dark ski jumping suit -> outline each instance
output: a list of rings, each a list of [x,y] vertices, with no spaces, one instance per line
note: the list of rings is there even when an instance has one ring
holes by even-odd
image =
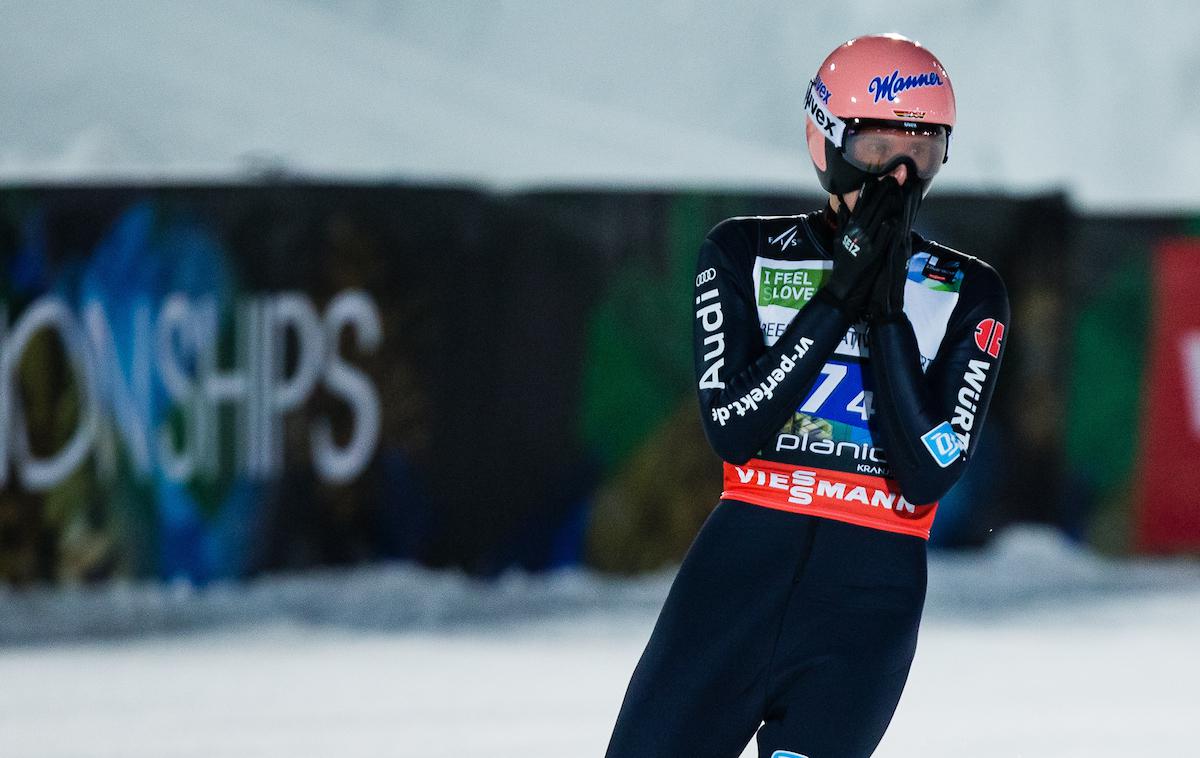
[[[757,731],[760,758],[851,758],[871,756],[893,715],[913,658],[926,587],[926,546],[937,503],[962,473],[976,446],[999,369],[1010,315],[1006,291],[997,273],[985,263],[912,234],[901,315],[867,324],[844,312],[842,303],[821,288],[833,267],[834,217],[828,210],[799,216],[729,219],[712,230],[701,249],[696,277],[694,335],[697,384],[705,433],[724,463],[724,493],[684,560],[626,694],[607,753],[608,758],[736,758]]]

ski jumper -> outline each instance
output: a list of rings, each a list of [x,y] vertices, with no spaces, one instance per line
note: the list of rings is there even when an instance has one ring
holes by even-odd
[[[978,442],[1006,343],[1010,307],[999,275],[982,261],[913,235],[901,315],[870,324],[856,323],[821,286],[832,270],[833,216],[828,210],[804,215],[728,219],[710,232],[700,251],[694,295],[695,369],[702,421],[707,438],[724,462],[724,492],[681,566],[645,652],[633,675],[607,752],[608,758],[736,758],[757,731],[760,757],[850,758],[871,756],[890,721],[911,666],[925,593],[925,548],[939,499],[960,477]]]

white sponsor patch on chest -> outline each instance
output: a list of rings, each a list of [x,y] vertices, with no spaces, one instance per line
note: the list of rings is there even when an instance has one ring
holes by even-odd
[[[758,256],[755,260],[752,272],[755,301],[764,342],[768,346],[774,345],[800,309],[807,304],[832,272],[832,261],[822,259],[800,260],[780,260]],[[936,355],[945,334],[949,319],[958,301],[957,287],[952,290],[930,288],[921,272],[930,254],[919,253],[913,257],[905,287],[905,312],[913,326],[921,356],[921,367],[926,368]],[[863,358],[869,358],[866,324],[858,323],[850,327],[835,351],[836,355]]]
[[[756,257],[752,272],[756,305],[764,343],[768,346],[774,345],[801,308],[809,302],[832,271],[832,261],[820,259],[802,260],[784,260]],[[866,357],[865,332],[856,325],[849,330],[836,351],[840,355]]]

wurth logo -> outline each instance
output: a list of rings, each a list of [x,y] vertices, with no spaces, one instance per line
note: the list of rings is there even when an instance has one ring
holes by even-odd
[[[994,319],[989,318],[980,321],[975,330],[975,341],[979,349],[993,358],[998,358],[1005,329],[1004,324]]]
[[[969,361],[968,368],[963,377],[964,384],[960,387],[957,397],[958,401],[951,423],[955,427],[964,452],[970,449],[970,438],[979,402],[982,398],[984,384],[987,379],[991,363],[973,359]]]

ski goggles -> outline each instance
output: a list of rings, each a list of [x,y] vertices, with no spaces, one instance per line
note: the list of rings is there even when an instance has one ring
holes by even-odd
[[[919,178],[929,181],[940,169],[941,165],[948,160],[949,130],[946,126],[908,121],[853,118],[843,119],[835,115],[825,106],[824,96],[813,79],[806,94],[805,107],[807,118],[842,155],[851,166],[872,174],[888,172],[907,158],[914,164]]]
[[[846,123],[841,148],[845,160],[854,167],[871,174],[882,174],[890,171],[903,162],[910,162],[918,177],[925,180],[931,180],[948,158],[949,133],[944,125],[907,122],[875,121],[852,119]]]

